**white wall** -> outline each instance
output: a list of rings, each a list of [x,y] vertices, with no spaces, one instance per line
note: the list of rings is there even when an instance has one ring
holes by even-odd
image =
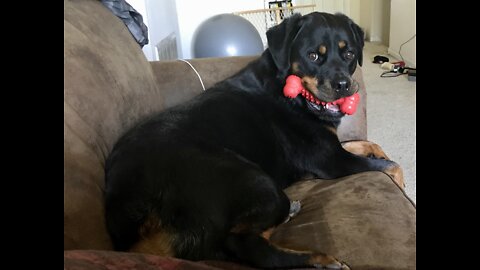
[[[148,20],[151,27],[149,28],[150,42],[152,51],[152,55],[155,55],[154,60],[158,60],[156,53],[156,46],[159,42],[170,34],[174,32],[177,37],[177,48],[180,48],[179,28],[178,27],[177,14],[175,0],[145,0],[146,4],[146,8],[148,13]]]
[[[382,26],[381,33],[382,31],[381,38],[381,42],[388,47],[389,46],[390,26],[390,16],[391,4],[390,0],[385,1],[383,0],[379,0],[381,7],[380,7],[382,15],[383,15],[380,22]]]
[[[391,55],[400,59],[399,51],[400,45],[410,39],[414,35],[416,34],[416,0],[391,0],[391,9],[390,30],[389,47],[388,51]],[[401,54],[409,67],[416,67],[416,38],[414,38],[402,47]]]
[[[371,18],[370,37],[370,41],[375,42],[380,42],[382,39],[382,27],[383,29],[382,20],[382,2],[387,2],[383,0],[372,0],[371,3]]]
[[[387,39],[389,28],[389,13],[390,13],[388,0],[364,0],[358,1],[352,0],[352,2],[356,2],[360,3],[359,8],[360,19],[358,23],[362,28],[365,32],[367,41],[376,42],[380,42],[387,45],[388,43],[388,37]],[[385,9],[388,7],[388,10]]]
[[[178,36],[179,31],[178,27],[175,0],[127,0],[128,3],[138,12],[142,15],[143,21],[148,28],[148,33],[149,43],[145,45],[142,49],[145,55],[149,61],[159,60],[156,54],[156,45],[164,38],[173,32],[177,35],[177,47],[180,48],[180,42]]]
[[[315,4],[316,6],[316,11],[331,13],[334,13],[339,12],[344,13],[347,15],[345,11],[348,0],[313,0],[311,4]]]
[[[380,42],[383,44],[388,46],[389,35],[390,21],[390,0],[362,0],[362,6],[367,9],[366,14],[367,16],[362,18],[361,26],[368,28],[367,35],[367,40],[373,42]]]
[[[314,0],[310,2],[316,4],[316,10],[330,13],[341,12],[348,16],[364,30],[366,34],[366,39],[369,41],[376,41],[388,45],[389,41],[390,15],[390,0]],[[301,2],[307,2],[310,0],[304,0]]]
[[[217,14],[254,9],[264,8],[264,0],[242,0],[238,1],[210,0],[197,1],[191,0],[126,0],[144,17],[144,21],[149,29],[149,37],[150,43],[144,46],[143,50],[148,60],[156,60],[155,45],[172,32],[176,34],[179,58],[192,58],[191,49],[192,38],[197,27],[205,20]],[[401,44],[406,41],[416,33],[416,0],[297,0],[293,2],[298,5],[315,3],[317,11],[332,12],[341,12],[349,16],[366,31],[369,40],[380,41],[389,47],[389,54],[399,58],[398,51]],[[402,54],[410,67],[416,65],[416,40],[414,39],[402,47]]]
[[[360,9],[360,20],[358,23],[363,30],[365,31],[366,39],[366,40],[370,40],[371,38],[372,22],[373,0],[361,0]]]
[[[126,0],[129,4],[142,14],[145,23],[149,30],[149,43],[143,47],[144,53],[149,61],[156,61],[155,46],[161,40],[172,32],[176,33],[178,53],[179,58],[183,58],[187,59],[192,58],[191,48],[193,35],[198,26],[205,20],[215,15],[255,9],[264,9],[264,1],[260,0],[241,0],[237,1],[215,0]],[[312,0],[307,0],[309,5]]]
[[[148,28],[148,33],[149,43],[145,45],[142,49],[146,57],[150,61],[158,60],[156,53],[156,46],[160,41],[171,33],[175,33],[177,37],[177,46],[180,50],[179,31],[178,26],[175,0],[127,0],[128,3],[138,12],[142,15],[143,21]]]
[[[357,0],[352,1],[348,0],[350,1],[346,1],[345,10],[345,15],[349,16],[355,23],[359,24],[360,20],[360,1],[355,1]]]
[[[360,24],[361,18],[361,10],[365,5],[366,1],[372,1],[370,0],[303,0],[304,4],[316,4],[315,11],[331,13],[339,12],[344,14],[350,17],[354,22],[358,24],[363,28]]]

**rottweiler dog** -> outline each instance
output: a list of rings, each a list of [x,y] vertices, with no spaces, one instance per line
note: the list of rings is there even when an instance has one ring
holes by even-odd
[[[361,65],[364,33],[361,28],[345,15],[314,12],[303,16],[295,14],[267,31],[268,47],[259,58],[253,61],[235,75],[215,85],[190,101],[171,108],[142,122],[122,136],[115,145],[106,162],[106,219],[108,231],[117,250],[130,251],[172,256],[193,260],[227,260],[245,263],[253,267],[270,268],[321,267],[331,269],[350,269],[346,264],[329,255],[311,252],[297,252],[273,246],[263,233],[285,221],[290,214],[291,203],[282,190],[307,175],[325,179],[332,179],[366,171],[390,171],[399,165],[384,158],[369,158],[351,153],[343,148],[336,134],[336,129],[345,113],[335,101],[352,96],[359,87],[351,78],[357,64]],[[303,87],[302,95],[286,96],[283,90],[289,75],[298,76]]]

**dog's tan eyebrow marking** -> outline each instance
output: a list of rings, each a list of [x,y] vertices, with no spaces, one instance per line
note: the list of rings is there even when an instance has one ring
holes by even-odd
[[[327,50],[326,46],[322,45],[321,45],[319,49],[319,53],[322,55],[324,55],[325,54]]]
[[[338,42],[338,45],[340,49],[344,48],[346,45],[345,41],[342,40]]]

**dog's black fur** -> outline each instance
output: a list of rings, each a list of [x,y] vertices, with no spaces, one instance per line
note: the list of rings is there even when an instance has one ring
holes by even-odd
[[[317,84],[304,86],[322,100],[328,102],[353,94],[351,77],[357,65],[362,63],[363,31],[347,17],[340,14],[313,13],[305,16],[294,15],[267,32],[269,47],[259,58],[235,75],[207,90],[190,101],[167,110],[140,124],[123,136],[114,147],[106,163],[106,214],[107,226],[117,250],[128,250],[148,237],[160,233],[171,255],[192,260],[212,259],[241,261],[256,267],[269,268],[283,268],[328,265],[333,268],[340,268],[340,263],[331,257],[318,254],[289,252],[275,247],[259,235],[264,231],[283,222],[289,214],[290,202],[282,190],[306,175],[330,179],[370,170],[384,170],[394,163],[387,160],[366,158],[354,155],[343,149],[334,131],[344,113],[332,111],[307,101],[301,96],[291,99],[284,96],[282,92],[286,77],[290,74],[316,79]],[[325,46],[324,54],[319,53],[319,46]]]

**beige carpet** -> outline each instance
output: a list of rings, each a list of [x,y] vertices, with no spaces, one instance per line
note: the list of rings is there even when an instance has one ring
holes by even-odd
[[[406,74],[395,78],[381,78],[380,75],[384,70],[380,68],[380,64],[376,64],[372,63],[374,55],[380,55],[387,56],[391,63],[398,60],[387,54],[387,47],[376,43],[371,43],[367,42],[365,45],[363,67],[364,78],[367,92],[367,110],[368,132],[368,139],[380,145],[383,149],[389,158],[400,164],[404,171],[404,177],[406,181],[406,193],[415,203],[416,201],[416,109],[416,82],[408,81]]]

